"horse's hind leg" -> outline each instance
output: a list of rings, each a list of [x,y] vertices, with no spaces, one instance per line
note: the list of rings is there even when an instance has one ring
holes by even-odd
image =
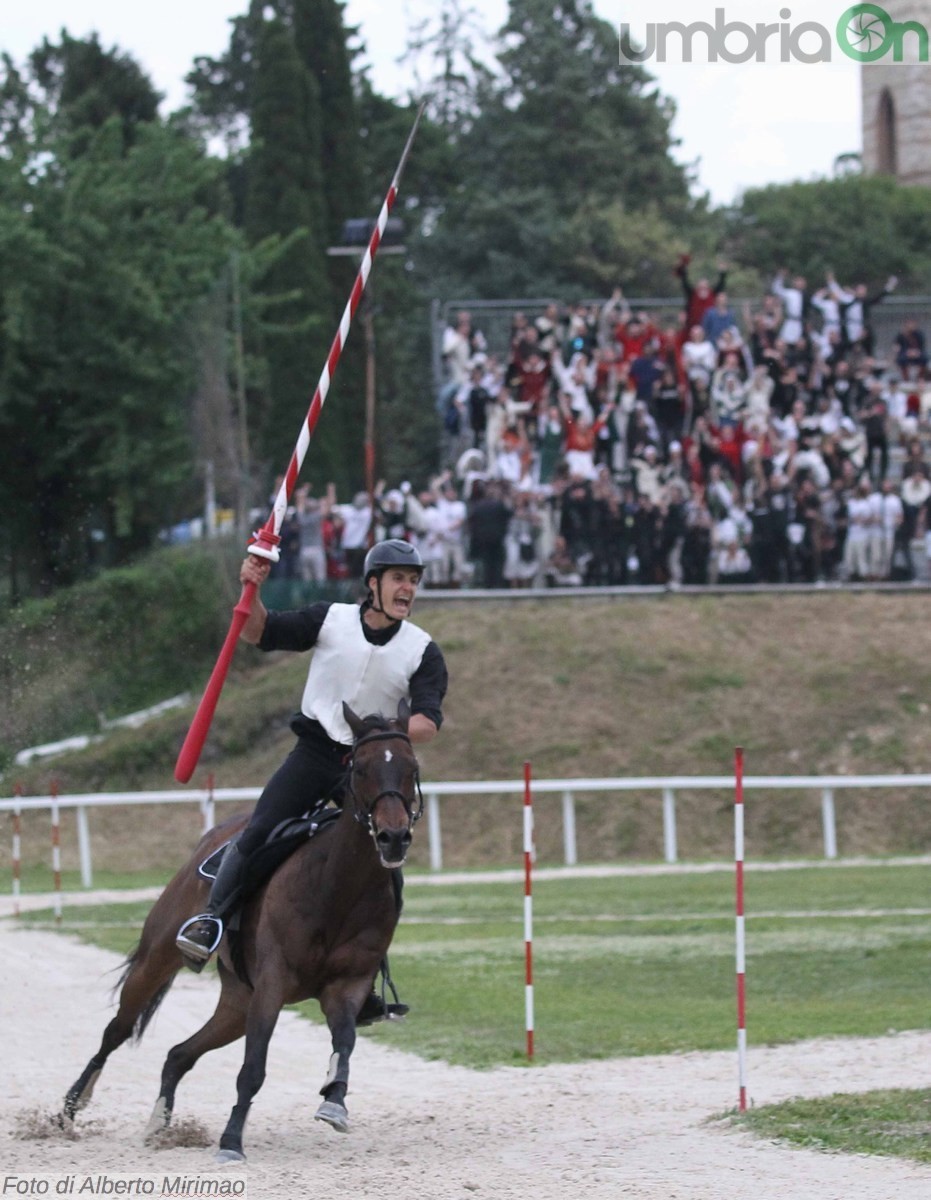
[[[117,1014],[106,1026],[99,1049],[66,1094],[59,1120],[73,1122],[76,1112],[88,1103],[100,1074],[110,1054],[135,1033],[140,1036],[166,993],[180,965],[178,954],[158,950],[149,952],[140,945],[128,961],[128,967],[121,989]]]
[[[198,1032],[169,1051],[162,1070],[160,1092],[145,1132],[146,1141],[169,1126],[172,1115],[176,1090],[180,1081],[205,1053],[228,1044],[243,1036],[246,1025],[247,1002],[236,996],[233,987],[228,988],[224,979],[224,987],[214,1013]]]

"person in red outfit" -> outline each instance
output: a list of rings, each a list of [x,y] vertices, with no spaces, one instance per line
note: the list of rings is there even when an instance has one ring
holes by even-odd
[[[726,290],[727,265],[721,261],[718,265],[719,274],[713,288],[707,278],[702,278],[693,286],[688,277],[688,266],[692,257],[686,253],[680,259],[673,271],[681,281],[685,303],[685,318],[680,330],[680,345],[694,325],[702,325],[704,314],[714,306],[718,294]]]

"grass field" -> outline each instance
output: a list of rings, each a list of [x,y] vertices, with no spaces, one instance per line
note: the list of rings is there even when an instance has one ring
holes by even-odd
[[[737,1118],[738,1122],[760,1136],[812,1149],[909,1158],[922,1163],[931,1163],[931,1089],[893,1089],[854,1094],[841,1094],[815,1100],[793,1100],[749,1111]]]
[[[538,1063],[733,1047],[736,1039],[734,905],[732,872],[538,881],[534,887],[535,1044]],[[880,1035],[889,1031],[931,1027],[931,894],[927,867],[886,865],[746,872],[748,1031],[750,1045],[833,1035]],[[404,915],[391,954],[392,973],[413,1017],[377,1035],[414,1054],[479,1068],[524,1063],[524,944],[522,883],[425,884],[412,877],[406,886]],[[124,953],[135,943],[148,904],[65,909],[61,930]],[[48,912],[20,918],[48,928]],[[300,1007],[312,1019],[320,1019],[315,1001]]]

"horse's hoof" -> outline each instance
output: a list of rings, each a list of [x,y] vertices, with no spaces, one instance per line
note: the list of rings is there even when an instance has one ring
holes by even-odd
[[[348,1110],[340,1104],[330,1101],[325,1101],[319,1106],[314,1119],[326,1122],[339,1132],[346,1133],[349,1129]]]
[[[171,1112],[164,1097],[159,1097],[154,1107],[143,1136],[143,1140],[147,1143],[154,1137],[168,1128],[171,1118]]]
[[[230,1149],[221,1149],[216,1153],[215,1160],[217,1164],[222,1165],[236,1163],[244,1163],[247,1157],[242,1153],[238,1151]]]

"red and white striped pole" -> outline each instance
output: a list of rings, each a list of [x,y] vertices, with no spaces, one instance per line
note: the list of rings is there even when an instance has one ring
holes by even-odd
[[[744,814],[743,791],[743,750],[739,746],[735,751],[735,858],[736,880],[736,969],[737,991],[737,1024],[739,1111],[744,1112],[747,1106],[746,1039],[745,926],[744,903]]]
[[[324,404],[356,310],[361,300],[372,265],[398,194],[400,178],[407,161],[424,108],[423,103],[417,114],[377,220],[302,427],[284,478],[266,523],[255,535],[255,540],[248,548],[249,553],[275,561],[278,557],[279,534],[301,466]],[[174,775],[179,782],[188,783],[197,764],[241,632],[250,614],[256,589],[252,583],[243,586],[226,638],[177,760]]]
[[[531,762],[524,762],[524,796],[523,819],[525,887],[524,906],[525,957],[525,982],[526,1050],[528,1059],[534,1059],[534,1008],[532,954],[532,874],[533,852],[533,816],[531,786]]]
[[[57,800],[59,794],[57,780],[52,780],[50,787],[50,793],[52,798],[51,809],[51,835],[53,878],[53,884],[55,895],[54,911],[56,923],[60,923],[62,918],[61,852],[60,847],[60,820],[59,807]]]
[[[12,893],[13,913],[16,917],[20,916],[21,875],[21,809],[17,804],[12,811]],[[22,796],[22,786],[17,782],[14,786],[14,795],[18,798]]]

